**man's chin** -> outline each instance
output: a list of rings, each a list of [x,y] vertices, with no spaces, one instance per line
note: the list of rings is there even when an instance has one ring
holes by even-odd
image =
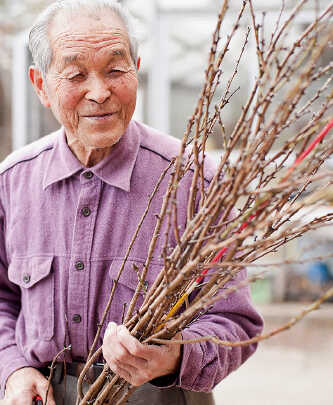
[[[118,143],[121,138],[123,134],[124,133],[113,133],[109,134],[103,133],[104,134],[95,133],[80,139],[85,139],[85,140],[84,144],[93,149],[102,149],[109,148],[113,146]]]

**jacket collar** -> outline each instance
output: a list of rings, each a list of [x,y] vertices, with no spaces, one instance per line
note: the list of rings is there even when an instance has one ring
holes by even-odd
[[[53,184],[70,177],[81,171],[91,171],[97,177],[109,185],[119,188],[127,192],[130,192],[130,181],[137,157],[140,145],[140,136],[135,127],[135,123],[130,122],[129,126],[117,144],[113,146],[108,156],[96,165],[90,168],[86,168],[75,156],[70,149],[67,144],[64,128],[60,129],[53,148],[44,177],[43,185],[44,189]]]

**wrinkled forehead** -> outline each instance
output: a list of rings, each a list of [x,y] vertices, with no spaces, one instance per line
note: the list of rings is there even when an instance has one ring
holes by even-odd
[[[104,12],[96,12],[92,13],[84,10],[82,13],[73,15],[70,11],[62,12],[55,16],[50,26],[49,33],[49,37],[52,50],[57,53],[68,49],[77,50],[92,49],[97,50],[117,44],[119,48],[123,48],[129,52],[129,41],[127,29],[122,20],[118,15],[106,9]]]

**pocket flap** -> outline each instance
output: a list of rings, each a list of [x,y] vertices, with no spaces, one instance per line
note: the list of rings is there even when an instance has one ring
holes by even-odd
[[[131,259],[126,261],[124,268],[120,277],[119,282],[124,285],[129,287],[130,289],[135,290],[139,281],[139,275],[141,275],[143,269],[144,263],[139,260],[135,260]],[[156,263],[151,263],[144,284],[144,288],[148,290],[151,286],[155,280],[157,276],[162,269],[162,264]],[[110,266],[109,275],[113,280],[117,279],[119,270],[120,270],[123,260],[124,259],[114,259]],[[134,267],[135,265],[137,269],[137,272]]]
[[[38,257],[20,258],[14,258],[10,263],[8,269],[8,277],[10,281],[18,285],[23,288],[29,288],[33,286],[40,281],[45,278],[50,274],[53,260],[53,256],[36,256]]]

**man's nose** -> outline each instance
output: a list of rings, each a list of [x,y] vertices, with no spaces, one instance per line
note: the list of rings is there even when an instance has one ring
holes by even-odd
[[[103,78],[94,77],[89,80],[88,87],[86,95],[86,99],[93,101],[99,104],[101,104],[105,102],[111,95],[111,91],[108,84],[106,80],[103,80]]]

